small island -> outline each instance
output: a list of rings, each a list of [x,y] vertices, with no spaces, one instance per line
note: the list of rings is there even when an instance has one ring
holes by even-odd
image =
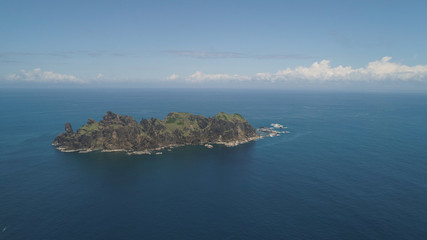
[[[109,152],[122,151],[131,154],[151,154],[152,151],[158,151],[167,148],[186,145],[204,145],[209,148],[213,148],[211,144],[222,144],[230,147],[258,139],[262,137],[240,114],[229,114],[221,112],[212,117],[206,117],[189,113],[172,112],[167,115],[164,120],[154,118],[148,119],[143,119],[138,123],[132,116],[122,116],[108,111],[101,121],[97,122],[93,119],[89,119],[86,124],[75,132],[73,130],[70,123],[65,123],[65,131],[57,136],[52,143],[59,150],[65,152],[83,152],[100,151]]]

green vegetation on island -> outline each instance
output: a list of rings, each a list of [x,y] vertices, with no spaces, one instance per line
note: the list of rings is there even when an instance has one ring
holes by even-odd
[[[257,139],[259,136],[254,128],[239,114],[229,114],[221,112],[212,117],[207,118],[201,115],[195,115],[190,113],[172,112],[167,115],[163,121],[155,118],[147,119],[142,119],[139,123],[133,118],[129,116],[121,116],[110,111],[109,110],[100,122],[91,119],[83,126],[74,133],[70,123],[65,123],[65,131],[56,137],[52,144],[62,151],[85,151],[85,152],[97,150],[110,151],[126,151],[130,153],[147,153],[153,150],[158,150],[163,148],[190,144],[194,145],[201,144],[224,144],[228,146],[233,146]]]

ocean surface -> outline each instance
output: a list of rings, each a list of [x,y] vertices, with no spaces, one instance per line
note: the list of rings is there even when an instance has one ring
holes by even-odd
[[[427,239],[427,94],[379,93],[300,92],[272,90],[107,89],[0,89],[0,239],[267,239],[386,239]],[[216,145],[212,150],[199,146],[185,146],[160,155],[129,156],[123,153],[61,153],[50,145],[54,137],[64,130],[64,122],[70,122],[75,131],[90,118],[100,120],[107,110],[134,117],[138,121],[142,118],[164,118],[171,110],[212,116],[218,112],[240,113],[255,127],[278,123],[288,126],[289,134],[257,141],[231,148]]]

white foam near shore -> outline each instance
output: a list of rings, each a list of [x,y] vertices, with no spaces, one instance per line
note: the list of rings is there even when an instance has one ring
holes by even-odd
[[[271,123],[270,126],[272,127],[261,127],[257,129],[257,132],[266,137],[276,137],[281,135],[279,134],[285,134],[290,132],[288,131],[280,131],[275,129],[287,129],[287,127],[277,123]]]
[[[269,125],[272,126],[274,128],[278,129],[287,128],[282,125],[277,123],[273,123]]]
[[[87,153],[95,151],[108,152],[124,152],[128,154],[129,155],[141,155],[146,154],[151,155],[153,151],[160,151],[166,149],[169,151],[174,148],[186,145],[193,145],[191,144],[172,144],[170,145],[153,149],[148,149],[141,151],[132,151],[124,149],[107,149],[109,150],[103,149],[105,150],[99,149],[79,149],[69,150],[63,147],[57,147],[57,150],[59,150],[62,152],[70,152]],[[250,137],[243,140],[238,141],[224,142],[211,142],[199,144],[208,148],[213,148],[213,144],[224,145],[227,147],[233,147],[242,144],[257,140],[262,138],[265,136],[257,135],[259,136]],[[154,154],[159,155],[164,153],[161,152],[156,152],[152,154]]]

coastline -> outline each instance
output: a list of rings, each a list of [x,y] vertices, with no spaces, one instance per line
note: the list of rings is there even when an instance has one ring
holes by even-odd
[[[66,152],[67,153],[69,152],[88,153],[96,151],[99,151],[107,153],[112,152],[125,152],[129,155],[143,155],[145,154],[150,155],[154,152],[159,151],[166,149],[172,149],[176,147],[189,146],[187,145],[202,146],[214,144],[217,145],[223,145],[227,147],[233,147],[253,141],[255,141],[264,138],[264,136],[258,135],[253,137],[247,138],[243,140],[238,140],[227,142],[221,142],[223,141],[215,142],[203,142],[199,144],[172,144],[152,149],[148,149],[135,151],[123,149],[72,149],[74,150],[67,149],[63,147],[57,147],[56,149],[62,152]],[[52,146],[56,146],[54,145],[52,144]]]

